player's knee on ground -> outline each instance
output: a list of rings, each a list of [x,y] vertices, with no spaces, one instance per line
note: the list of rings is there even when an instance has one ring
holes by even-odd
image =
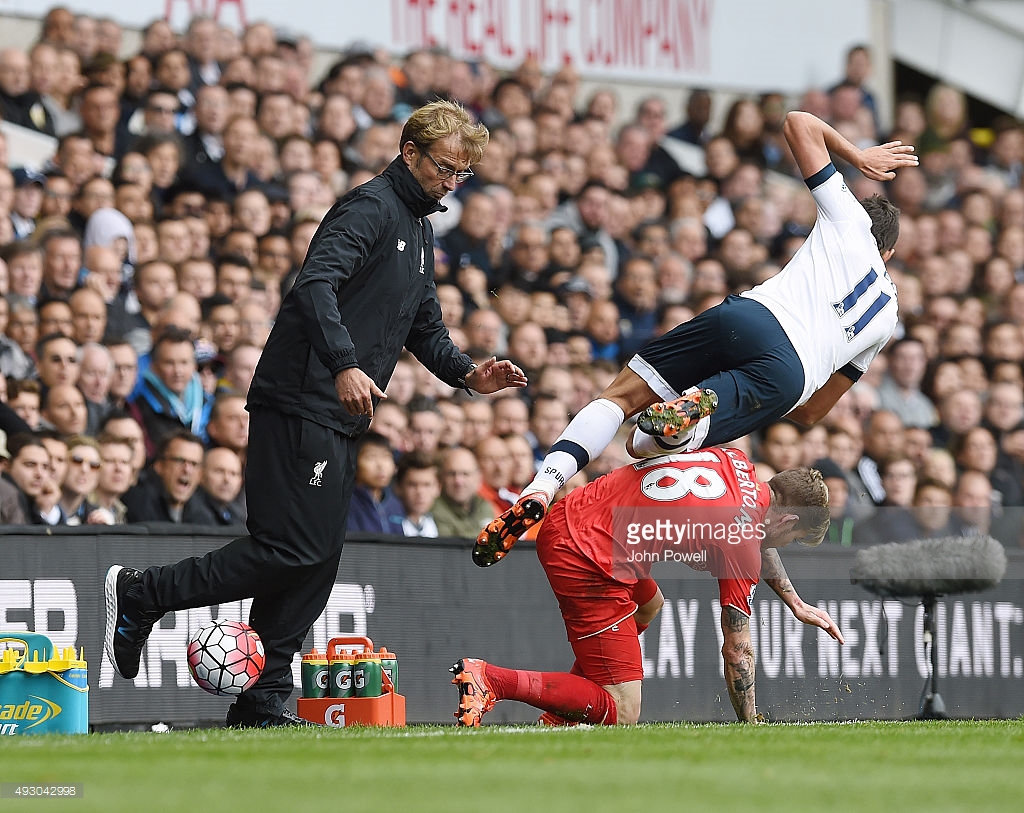
[[[607,685],[603,687],[612,697],[616,704],[617,724],[622,725],[629,725],[634,724],[638,721],[641,705],[641,680],[617,684]]]
[[[665,600],[663,594],[659,588],[653,598],[638,608],[634,616],[635,621],[638,626],[645,626],[649,625],[662,609]]]

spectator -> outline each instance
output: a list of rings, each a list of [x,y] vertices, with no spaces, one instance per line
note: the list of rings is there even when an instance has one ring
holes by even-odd
[[[191,180],[207,194],[219,194],[225,199],[230,199],[239,192],[259,186],[259,180],[253,171],[253,149],[259,133],[255,120],[241,116],[236,116],[228,121],[223,132],[223,155],[219,161],[214,161],[192,168]]]
[[[142,480],[125,493],[123,500],[127,510],[126,519],[127,523],[150,522],[170,522],[182,524],[215,525],[216,520],[212,512],[194,496],[200,483],[203,466],[203,447],[201,439],[182,427],[161,436],[156,448],[150,476]]]
[[[172,326],[163,330],[155,340],[150,368],[144,373],[137,393],[130,401],[130,411],[145,431],[147,456],[154,455],[161,440],[166,436],[182,428],[204,438],[212,400],[204,393],[197,369],[193,341],[187,330]]]
[[[915,490],[912,513],[917,524],[908,538],[935,538],[952,535],[956,532],[950,509],[953,503],[952,489],[946,483],[937,480],[923,479],[918,484]]]
[[[536,464],[533,449],[524,433],[508,433],[501,436],[507,445],[511,464],[507,490],[516,494],[516,500],[523,489],[534,478],[536,471]]]
[[[399,458],[395,480],[395,491],[401,502],[403,508],[402,527],[405,536],[436,538],[439,534],[437,524],[430,510],[441,493],[437,464],[432,460],[416,454],[406,454]]]
[[[491,400],[492,414],[492,431],[497,435],[502,436],[510,434],[526,435],[529,431],[529,406],[526,400],[516,395],[507,395]]]
[[[7,380],[8,392],[6,405],[33,431],[39,428],[41,417],[41,398],[39,382],[34,380],[24,379]]]
[[[135,485],[146,464],[146,455],[144,434],[142,428],[134,418],[126,411],[118,407],[110,411],[100,425],[100,435],[108,434],[120,438],[129,445],[132,451],[132,465],[131,484]]]
[[[879,468],[882,462],[888,458],[902,453],[904,445],[904,429],[902,421],[895,412],[880,410],[871,415],[864,432],[864,453],[857,465],[856,470],[875,505],[881,505],[885,500],[885,489],[881,479]]]
[[[5,168],[0,171],[0,186],[8,181],[4,176],[9,174],[13,183],[13,197],[9,214],[14,232],[14,238],[18,240],[30,237],[36,229],[36,221],[42,209],[46,179],[41,173],[22,167],[11,172]]]
[[[801,465],[802,451],[800,430],[793,424],[785,421],[781,421],[770,425],[763,430],[763,439],[760,446],[760,460],[766,463],[777,472],[795,468]]]
[[[110,381],[109,394],[113,406],[120,408],[126,407],[128,397],[134,391],[138,376],[138,357],[136,352],[130,344],[122,339],[113,339],[106,343],[113,365],[113,370]]]
[[[209,441],[211,448],[221,447],[230,449],[244,462],[248,445],[249,415],[245,408],[245,397],[238,392],[226,391],[217,395],[213,401],[207,426]]]
[[[535,457],[538,461],[542,459],[545,452],[569,423],[568,410],[565,404],[554,396],[538,395],[531,408],[530,417],[530,426],[531,442],[534,446]]]
[[[245,498],[242,491],[243,481],[242,461],[234,451],[223,446],[206,450],[204,458],[203,471],[200,487],[196,494],[197,499],[207,507],[219,525],[244,525],[246,518]]]
[[[844,472],[835,462],[826,457],[814,461],[812,467],[820,472],[828,490],[828,502],[830,522],[823,541],[848,547],[852,544],[855,521],[846,508],[849,495],[849,486]]]
[[[658,283],[653,260],[639,256],[628,259],[623,265],[616,282],[616,294],[615,301],[619,308],[620,324],[619,357],[631,356],[654,335],[656,325],[658,290]]]
[[[66,301],[59,299],[46,299],[38,302],[37,309],[39,320],[39,331],[42,335],[59,334],[71,338],[73,331],[72,313],[70,307]]]
[[[108,512],[113,524],[124,524],[127,510],[121,499],[133,483],[132,446],[128,440],[104,433],[97,438],[101,463],[98,481],[90,499],[98,508]]]
[[[47,389],[42,400],[41,417],[44,424],[55,428],[60,435],[77,435],[86,433],[88,414],[84,396],[77,386],[70,384],[57,384]]]
[[[475,538],[481,528],[495,516],[492,506],[479,495],[481,472],[475,456],[469,448],[455,447],[442,452],[440,466],[441,492],[431,510],[437,526],[439,537]]]
[[[107,338],[120,337],[127,339],[138,354],[149,352],[151,345],[151,328],[156,322],[160,312],[177,292],[176,270],[168,263],[158,259],[141,263],[136,270],[132,291],[124,298],[118,298],[108,309]]]
[[[688,97],[685,110],[686,118],[683,123],[668,132],[669,137],[691,144],[699,146],[705,145],[709,139],[711,134],[707,127],[711,118],[712,102],[711,95],[707,89],[695,88],[690,93]]]
[[[462,442],[467,448],[475,446],[481,440],[493,433],[493,409],[490,402],[479,399],[473,399],[463,403],[462,408],[465,418],[463,427]]]
[[[102,345],[94,342],[82,346],[82,360],[78,382],[78,386],[84,396],[88,416],[86,434],[94,437],[101,421],[109,409],[113,406],[110,396],[110,387],[114,369],[114,364],[109,350]]]
[[[408,452],[409,424],[409,418],[405,408],[392,401],[388,400],[380,402],[375,410],[370,426],[370,430],[384,436],[388,441],[392,449],[401,454]]]
[[[518,495],[507,488],[512,481],[512,460],[508,446],[504,440],[494,434],[479,440],[474,450],[481,472],[481,483],[478,493],[490,503],[496,515],[510,507],[518,499]]]
[[[64,516],[64,524],[72,526],[88,524],[114,524],[114,517],[104,510],[97,510],[98,506],[90,498],[98,485],[101,465],[99,444],[92,438],[79,435],[71,435],[67,442],[69,462],[68,469],[61,486],[60,508]]]
[[[928,490],[920,492],[916,488],[916,475],[908,458],[894,457],[883,463],[882,478],[888,489],[885,503],[865,521],[857,523],[853,532],[853,540],[855,545],[874,545],[885,542],[905,542],[927,536],[929,527],[927,519],[924,525],[919,520],[919,513],[910,508],[924,506],[930,507],[935,504],[926,502],[931,496]]]
[[[82,345],[101,342],[106,330],[107,309],[103,298],[96,290],[89,288],[81,288],[72,293],[68,302],[70,307],[72,324],[72,337],[77,344]]]
[[[1014,472],[1006,467],[999,467],[998,447],[992,433],[981,425],[970,429],[955,440],[951,450],[961,474],[971,471],[980,473],[988,478],[992,489],[992,501],[995,506],[1019,506],[1024,504],[1021,482],[1014,476]]]
[[[403,535],[402,518],[405,513],[401,503],[389,487],[396,471],[393,453],[384,436],[369,432],[362,436],[357,456],[355,482],[347,523],[348,531],[390,535]]]
[[[57,503],[60,490],[52,475],[50,456],[41,440],[27,434],[18,434],[10,438],[7,445],[10,457],[8,467],[0,476],[19,491],[17,496],[21,512],[28,524],[43,525],[58,524],[62,517]]]
[[[920,389],[927,367],[927,357],[923,343],[913,338],[904,338],[893,344],[888,351],[889,364],[878,391],[880,407],[898,415],[905,427],[917,427],[930,428],[938,422],[938,415],[934,405]]]
[[[6,299],[0,296],[0,373],[7,378],[13,378],[20,379],[29,377],[34,370],[34,365],[31,359],[14,339],[7,333],[10,326],[10,318],[11,307]]]
[[[239,342],[228,355],[224,370],[224,382],[230,390],[241,393],[247,393],[255,373],[256,367],[262,352],[262,348],[243,342]]]
[[[18,241],[5,247],[4,258],[8,266],[9,284],[9,294],[14,295],[29,305],[35,305],[39,297],[39,289],[42,282],[42,251],[34,242]]]
[[[11,457],[7,447],[6,432],[0,435],[0,525],[22,525],[28,522],[22,503],[22,493],[19,488],[6,474],[10,463]]]
[[[42,241],[43,255],[42,280],[39,292],[40,300],[61,299],[66,301],[78,284],[78,277],[82,264],[82,251],[79,237],[72,232],[64,230],[48,231]]]
[[[409,404],[409,431],[410,451],[429,457],[436,456],[440,448],[444,426],[444,419],[436,404],[432,401],[420,398],[414,398]]]
[[[37,343],[36,353],[39,383],[44,390],[57,385],[74,385],[79,375],[81,360],[80,349],[73,340],[60,333],[45,334]]]
[[[6,48],[0,51],[0,118],[11,123],[53,136],[55,132],[53,120],[38,94],[31,90],[29,56],[20,48]]]
[[[225,358],[234,348],[239,339],[240,331],[240,318],[238,310],[231,298],[221,293],[215,294],[202,302],[203,325],[208,328],[208,335],[221,358]]]
[[[994,506],[993,490],[988,478],[983,472],[968,470],[959,475],[953,496],[954,513],[953,520],[961,534],[966,536],[991,534],[993,530]]]
[[[982,416],[982,405],[980,397],[976,391],[964,387],[945,396],[939,403],[939,423],[932,429],[933,445],[946,448],[950,447],[956,438],[972,428],[981,424]]]

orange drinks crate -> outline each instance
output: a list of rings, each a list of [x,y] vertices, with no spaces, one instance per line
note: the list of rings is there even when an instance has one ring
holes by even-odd
[[[382,694],[378,697],[344,697],[300,698],[297,702],[297,711],[299,716],[312,722],[333,727],[346,727],[355,725],[391,727],[404,727],[406,723],[406,697],[397,693],[387,673],[382,673]],[[327,653],[328,659],[347,650],[359,652],[364,649],[373,650],[373,643],[369,638],[361,636],[344,636],[333,638],[328,642]]]

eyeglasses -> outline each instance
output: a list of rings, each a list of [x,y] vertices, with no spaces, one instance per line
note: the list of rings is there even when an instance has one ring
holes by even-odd
[[[89,460],[79,456],[75,455],[70,458],[70,462],[75,465],[85,465],[94,470],[99,470],[102,464],[98,461]]]
[[[177,456],[167,456],[162,458],[165,461],[178,466],[187,467],[200,467],[203,463],[200,461],[184,458]]]
[[[464,183],[475,174],[469,169],[462,171],[457,171],[449,167],[441,166],[426,149],[417,145],[417,147],[435,166],[440,179],[445,180],[453,177],[457,183]]]

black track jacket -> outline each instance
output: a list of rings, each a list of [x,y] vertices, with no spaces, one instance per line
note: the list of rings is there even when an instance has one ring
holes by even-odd
[[[471,359],[455,347],[443,323],[434,281],[433,231],[425,215],[445,209],[425,193],[399,156],[378,176],[345,194],[328,212],[312,240],[302,268],[283,303],[256,370],[248,395],[248,403],[304,418],[351,436],[364,432],[370,423],[366,416],[351,416],[338,401],[333,378],[344,369],[359,367],[382,390],[386,387],[404,345],[438,378],[454,387],[471,368]]]

